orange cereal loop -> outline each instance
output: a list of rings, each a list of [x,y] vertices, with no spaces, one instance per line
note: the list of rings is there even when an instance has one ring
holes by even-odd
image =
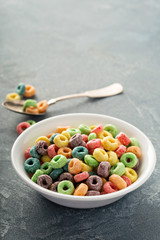
[[[126,182],[123,178],[116,174],[112,174],[109,178],[109,181],[113,183],[119,190],[123,189],[127,187],[127,183]]]
[[[25,91],[25,92],[23,96],[26,97],[31,97],[35,95],[35,88],[31,85],[26,85],[25,88],[26,86]]]
[[[27,107],[25,110],[26,113],[37,114],[39,113],[39,111],[37,107],[29,106],[31,107]]]
[[[52,138],[50,137],[56,133],[51,133],[46,136],[48,139]]]
[[[88,190],[88,186],[86,184],[82,183],[75,189],[75,190],[73,195],[78,196],[85,196]]]
[[[37,105],[38,108],[40,113],[41,113],[45,112],[48,107],[48,103],[47,100],[44,100],[40,101]]]
[[[69,128],[73,128],[70,126],[60,126],[56,128],[56,133],[62,133],[62,132],[67,130]]]
[[[67,158],[71,158],[72,154],[72,150],[70,148],[66,147],[61,147],[60,149],[59,147],[57,154],[59,155],[63,155]]]
[[[130,152],[134,153],[137,157],[139,160],[142,156],[142,152],[141,149],[137,146],[130,146],[132,147],[128,147],[126,151],[126,152]]]
[[[80,160],[76,158],[72,158],[70,162],[69,161],[68,169],[69,173],[73,174],[77,174],[81,172],[82,168],[82,165]]]

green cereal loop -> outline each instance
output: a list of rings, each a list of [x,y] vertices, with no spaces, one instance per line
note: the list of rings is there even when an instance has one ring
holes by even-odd
[[[116,126],[112,124],[108,124],[104,126],[104,130],[110,132],[114,138],[115,138],[118,132],[118,130]]]
[[[131,142],[130,142],[129,146],[136,146],[140,147],[139,141],[135,138],[130,138]]]
[[[31,180],[36,183],[37,183],[37,180],[39,176],[44,174],[42,170],[39,169],[38,168],[32,177]]]
[[[42,164],[40,168],[43,172],[43,173],[48,175],[49,174],[50,174],[53,169],[51,165],[50,166],[50,162],[46,162]]]
[[[96,139],[97,136],[96,133],[90,133],[88,137],[88,141],[95,139]]]
[[[89,135],[91,130],[89,126],[82,124],[80,124],[78,128],[81,132],[81,134],[84,134]]]
[[[37,107],[37,101],[32,99],[27,99],[24,103],[23,107],[23,111],[25,111],[27,107],[34,106],[32,107]]]
[[[110,175],[115,174],[120,175],[118,176],[122,176],[125,172],[125,165],[121,162],[119,162],[117,163],[111,167],[110,171]]]
[[[90,166],[95,168],[98,167],[99,163],[92,155],[85,155],[84,160],[85,163]]]
[[[82,132],[78,129],[73,128],[69,128],[65,131],[69,132],[69,133],[71,137],[78,133],[82,134],[80,133]]]
[[[25,121],[27,122],[31,125],[35,124],[36,122],[33,120],[29,120]]]
[[[54,169],[49,175],[52,179],[53,181],[57,180],[59,176],[60,176],[63,171],[63,169],[61,168],[56,168],[58,169]]]
[[[55,158],[54,156],[50,162],[50,166],[51,164],[52,168],[57,169],[57,168],[61,168],[65,166],[67,162],[67,158],[63,155],[56,155]]]
[[[61,181],[58,185],[57,189],[58,193],[66,194],[71,195],[73,194],[71,193],[73,193],[75,188],[74,187],[73,183],[72,182],[67,180],[65,180]]]
[[[125,166],[126,167],[132,168],[136,165],[138,160],[135,154],[128,152],[129,153],[125,153],[121,156],[120,160]]]

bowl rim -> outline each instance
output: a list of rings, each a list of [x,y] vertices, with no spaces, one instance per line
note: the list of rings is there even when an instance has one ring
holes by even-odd
[[[30,128],[26,129],[23,133],[18,136],[13,145],[11,151],[11,162],[14,169],[18,176],[29,186],[43,195],[46,195],[51,197],[58,198],[66,200],[70,200],[74,201],[81,200],[82,202],[95,201],[102,201],[106,200],[106,201],[113,198],[119,198],[135,190],[139,187],[146,182],[151,175],[155,167],[156,163],[156,153],[152,143],[146,135],[139,129],[133,125],[125,121],[118,118],[102,114],[92,113],[71,113],[67,114],[63,114],[47,118],[36,123],[36,125],[32,125]],[[138,177],[137,181],[132,184],[126,188],[116,192],[109,194],[105,194],[94,196],[77,196],[64,194],[56,192],[43,188],[37,184],[33,182],[30,178],[26,179],[17,169],[16,164],[14,159],[14,155],[15,149],[17,145],[21,140],[21,138],[24,138],[26,134],[34,128],[44,123],[45,122],[51,121],[51,119],[55,119],[62,118],[68,116],[76,116],[74,115],[83,116],[107,117],[110,120],[119,121],[124,124],[133,129],[135,129],[138,133],[142,135],[145,140],[146,141],[147,141],[149,146],[151,150],[152,156],[151,155],[152,160],[152,164],[150,169],[149,166],[146,171],[140,179]]]

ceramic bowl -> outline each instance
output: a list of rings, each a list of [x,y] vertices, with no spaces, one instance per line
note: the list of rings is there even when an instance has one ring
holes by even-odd
[[[53,202],[67,207],[78,208],[92,208],[104,206],[112,203],[118,200],[127,194],[140,187],[151,175],[154,169],[156,161],[156,156],[154,148],[151,142],[146,135],[134,126],[122,120],[115,118],[109,116],[96,114],[78,113],[69,114],[61,115],[49,118],[41,121],[33,125],[22,133],[16,140],[12,148],[11,154],[11,158],[12,164],[16,172],[24,183],[28,185],[46,198]],[[74,128],[78,127],[82,123],[88,125],[100,124],[105,125],[109,123],[116,125],[119,131],[126,133],[128,137],[134,137],[139,140],[143,155],[141,161],[139,169],[137,181],[128,187],[122,190],[112,193],[103,195],[95,196],[78,196],[68,195],[57,193],[41,187],[37,184],[31,181],[24,169],[24,151],[29,147],[33,146],[36,139],[40,136],[46,135],[52,132],[54,132],[57,126],[64,126],[68,125],[74,127]]]

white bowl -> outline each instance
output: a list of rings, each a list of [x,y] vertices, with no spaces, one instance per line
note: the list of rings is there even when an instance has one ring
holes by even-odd
[[[142,185],[149,178],[153,171],[155,166],[156,160],[156,156],[154,148],[152,144],[145,134],[138,129],[132,125],[126,122],[119,119],[104,115],[95,114],[79,113],[72,114],[61,115],[49,118],[39,122],[29,128],[22,133],[16,140],[12,148],[11,155],[12,164],[15,170],[21,179],[32,188],[34,189],[51,201],[64,206],[75,208],[92,208],[104,206],[114,202],[118,200],[130,192],[136,189]],[[57,193],[41,187],[37,184],[30,180],[27,174],[24,169],[24,151],[29,147],[33,146],[35,141],[39,136],[46,135],[52,132],[54,132],[57,126],[62,126],[69,125],[73,127],[78,127],[81,123],[89,125],[100,124],[104,125],[109,123],[113,124],[117,126],[119,131],[126,133],[130,137],[134,137],[139,140],[141,149],[143,154],[138,174],[139,175],[138,180],[128,187],[124,189],[114,193],[96,196],[78,196],[68,195]]]

